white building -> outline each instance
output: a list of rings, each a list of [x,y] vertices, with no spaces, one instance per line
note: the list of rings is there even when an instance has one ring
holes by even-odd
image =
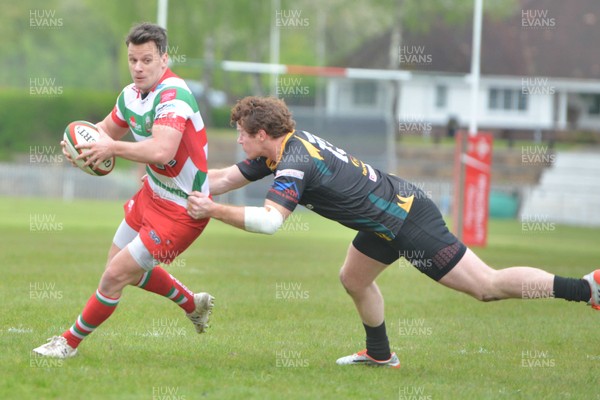
[[[580,0],[574,3],[557,0],[523,0],[512,16],[502,19],[484,18],[482,37],[481,70],[478,117],[480,129],[526,132],[548,132],[572,129],[600,131],[600,52],[595,51],[600,37],[600,2],[595,0]],[[470,115],[470,88],[468,80],[471,48],[471,25],[449,26],[439,22],[424,34],[403,33],[403,43],[397,51],[400,63],[400,69],[411,72],[410,77],[400,83],[400,94],[397,113],[399,121],[426,122],[444,128],[451,119],[456,119],[461,127],[467,126]],[[329,79],[327,90],[327,111],[333,114],[388,113],[393,91],[391,82],[347,79]],[[339,64],[356,68],[386,69],[389,64],[390,37],[389,32],[367,43]]]

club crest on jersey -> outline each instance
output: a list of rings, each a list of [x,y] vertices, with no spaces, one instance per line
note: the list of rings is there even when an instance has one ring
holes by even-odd
[[[138,116],[137,120],[135,115],[131,115],[129,118],[129,125],[132,131],[138,134],[142,135],[144,130],[148,131],[149,133],[152,127],[152,122],[149,115],[146,115],[142,118],[144,118],[144,125],[138,123],[138,119],[143,117]]]
[[[152,130],[153,122],[149,115],[147,114],[145,117],[145,124],[144,126],[146,131],[149,132]]]

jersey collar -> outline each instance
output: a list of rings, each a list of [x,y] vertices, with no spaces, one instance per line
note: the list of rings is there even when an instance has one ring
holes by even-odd
[[[282,159],[283,157],[283,153],[285,149],[287,142],[295,132],[295,130],[286,135],[281,143],[280,149],[276,160],[272,160],[268,158],[266,159],[266,163],[269,168],[273,171],[276,169],[279,163]]]

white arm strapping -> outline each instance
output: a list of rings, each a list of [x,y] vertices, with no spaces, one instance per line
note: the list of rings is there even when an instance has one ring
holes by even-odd
[[[283,216],[277,209],[269,206],[264,207],[245,207],[244,225],[246,231],[258,233],[271,234],[275,233],[283,223]]]

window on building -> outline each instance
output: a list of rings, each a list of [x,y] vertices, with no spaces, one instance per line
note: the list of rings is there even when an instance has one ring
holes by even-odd
[[[520,111],[526,111],[527,109],[527,98],[525,94],[524,94],[522,90],[518,91],[517,92],[517,109]]]
[[[488,99],[490,109],[499,109],[499,90],[494,88],[491,88],[489,92],[489,101]]]
[[[491,88],[488,93],[488,107],[492,110],[504,110],[523,111],[527,110],[527,97],[523,94],[521,90],[515,89],[507,89]]]
[[[600,94],[586,94],[581,96],[586,103],[588,108],[588,114],[593,115],[600,115]]]
[[[448,107],[447,106],[447,86],[443,85],[437,85],[435,89],[435,107],[440,109]]]
[[[356,81],[353,86],[353,101],[355,105],[375,105],[376,101],[377,86],[375,81]]]

